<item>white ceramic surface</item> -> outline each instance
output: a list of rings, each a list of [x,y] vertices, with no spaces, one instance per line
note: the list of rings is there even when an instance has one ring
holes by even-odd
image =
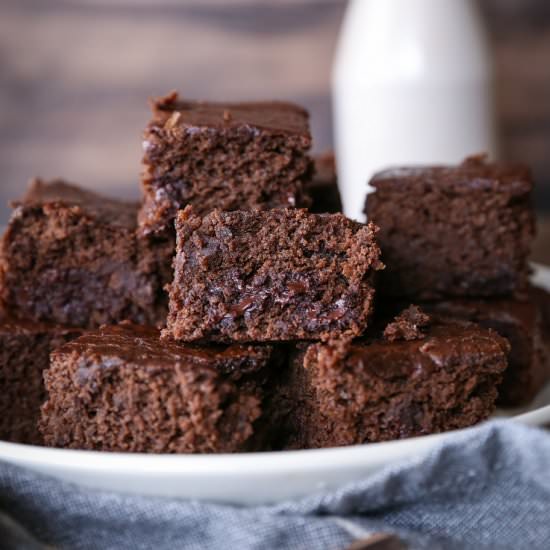
[[[339,185],[345,215],[362,221],[367,183],[374,172],[396,165],[451,163],[460,162],[465,156],[485,151],[494,156],[496,148],[492,86],[492,64],[484,27],[475,0],[354,0],[349,3],[342,27],[334,63],[332,82],[335,138]]]
[[[162,496],[172,496],[243,504],[275,502],[312,493],[316,491],[337,486],[372,473],[400,459],[409,459],[427,452],[446,438],[456,437],[457,432],[440,434],[404,440],[339,448],[285,452],[224,455],[156,455],[107,453],[54,449],[0,442],[0,459],[31,468],[37,471],[94,488]],[[531,406],[521,411],[499,411],[496,415],[509,417],[515,421],[530,425],[550,425],[550,385],[537,398]],[[550,268],[537,266],[533,278],[535,283],[550,290]]]

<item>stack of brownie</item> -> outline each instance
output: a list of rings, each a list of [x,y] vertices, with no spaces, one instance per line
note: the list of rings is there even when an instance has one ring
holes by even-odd
[[[141,204],[130,204],[99,196],[62,181],[34,181],[25,197],[18,201],[1,245],[0,292],[2,303],[0,383],[5,390],[0,401],[0,439],[62,447],[111,451],[198,453],[320,447],[389,440],[468,426],[486,418],[493,411],[502,379],[522,354],[541,355],[538,311],[529,299],[526,261],[533,220],[527,202],[531,181],[497,172],[492,181],[477,175],[448,184],[454,169],[442,170],[435,183],[420,174],[408,185],[409,172],[393,174],[386,201],[381,184],[367,226],[342,216],[332,156],[311,159],[308,115],[302,108],[286,103],[219,104],[183,101],[172,93],[153,102],[153,118],[145,130]],[[393,249],[411,238],[406,255],[423,249],[428,283],[422,288],[406,288],[408,272]],[[419,235],[405,234],[416,209],[441,221],[442,239],[426,238],[426,248],[417,241],[429,227],[414,224]],[[506,315],[501,294],[516,292],[511,312],[521,309],[521,331]],[[403,208],[403,226],[391,225],[391,209]],[[405,268],[399,294],[390,276]],[[460,303],[445,291],[454,285],[462,290]],[[459,251],[448,222],[467,245]],[[485,205],[467,192],[486,193]],[[517,380],[532,375],[516,366]],[[393,194],[404,193],[399,207]],[[437,293],[437,302],[421,290]]]
[[[547,292],[530,286],[528,260],[535,229],[534,214],[531,203],[533,184],[529,169],[522,165],[489,163],[482,155],[465,159],[459,166],[406,167],[384,171],[374,176],[370,183],[376,191],[367,197],[365,211],[369,219],[380,227],[379,241],[387,268],[380,279],[378,310],[383,316],[409,302],[420,304],[424,310],[436,316],[471,322],[492,329],[507,339],[511,346],[503,382],[499,389],[499,405],[513,407],[528,404],[550,377],[550,369],[547,328],[544,322],[544,305],[548,300]]]

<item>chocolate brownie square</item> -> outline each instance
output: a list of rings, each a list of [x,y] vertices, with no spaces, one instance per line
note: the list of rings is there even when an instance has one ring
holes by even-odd
[[[176,211],[192,204],[198,213],[205,214],[216,208],[223,210],[267,209],[279,207],[305,206],[304,183],[311,178],[312,163],[307,153],[311,145],[311,138],[307,112],[293,104],[277,102],[251,103],[212,103],[180,100],[175,92],[152,102],[153,117],[144,134],[144,171],[142,179],[144,198],[140,216],[140,227],[143,234],[172,232]]]
[[[334,153],[330,152],[314,157],[314,164],[315,170],[313,178],[310,182],[306,183],[305,190],[311,200],[311,204],[309,210],[314,213],[337,213],[342,212],[342,205],[337,180],[337,178]]]
[[[286,380],[274,402],[278,411],[279,444],[286,448],[316,448],[384,441],[441,432],[470,426],[487,418],[494,411],[498,385],[506,367],[507,341],[495,333],[473,324],[437,322],[425,328],[425,333],[415,340],[375,338],[365,341],[335,340],[328,343],[316,343],[297,351],[286,374]]]
[[[375,272],[383,267],[379,259],[380,252],[375,240],[376,228],[352,221],[339,214],[311,214],[301,209],[276,209],[268,211],[245,211],[223,212],[217,210],[202,218],[189,207],[179,213],[176,223],[177,249],[174,280],[170,289],[169,314],[165,335],[179,341],[282,341],[300,339],[322,339],[344,334],[359,335],[366,329],[371,312],[374,293],[373,279]]]
[[[381,292],[395,296],[408,296],[416,299],[435,299],[446,296],[496,296],[524,290],[527,286],[529,269],[527,261],[534,233],[534,219],[531,203],[532,180],[528,168],[521,165],[494,164],[486,162],[483,157],[471,157],[458,166],[416,167],[387,170],[374,176],[370,183],[376,191],[368,196],[365,209],[368,219],[380,227],[379,241],[387,269],[381,278]]]
[[[423,304],[421,305],[426,311],[453,319],[467,320],[494,330],[509,341],[511,347],[508,356],[508,367],[505,371],[502,384],[499,389],[498,405],[511,407],[529,404],[550,378],[550,363],[549,344],[545,339],[544,333],[543,314],[537,295],[538,290],[532,289],[531,293],[522,299],[505,298],[493,299],[455,299]]]
[[[44,377],[49,398],[43,407],[40,428],[48,446],[109,451],[163,453],[200,453],[245,451],[253,448],[261,438],[256,431],[256,424],[262,415],[265,386],[278,358],[271,346],[249,345],[211,346],[199,347],[160,341],[157,329],[123,323],[117,326],[104,327],[86,334],[52,353],[51,364]]]
[[[145,239],[138,239],[136,231],[138,205],[102,197],[61,181],[46,183],[36,179],[24,198],[17,203],[1,245],[1,293],[4,306],[20,317],[72,326],[87,327],[129,319],[139,323],[162,323],[166,315],[166,302],[160,277],[158,250]]]
[[[54,325],[18,320],[12,317],[4,317],[0,322],[0,439],[16,443],[41,444],[42,440],[38,430],[38,422],[40,415],[40,408],[45,399],[45,390],[43,380],[43,372],[49,365],[49,355],[52,350],[80,334],[77,329],[69,329]]]

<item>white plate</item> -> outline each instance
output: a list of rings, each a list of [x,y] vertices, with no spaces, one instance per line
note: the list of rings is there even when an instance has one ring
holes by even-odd
[[[0,442],[0,460],[4,460],[70,481],[95,488],[153,495],[190,498],[243,504],[275,502],[301,496],[360,478],[398,460],[425,453],[446,438],[453,438],[458,432],[447,433],[389,442],[328,449],[267,453],[256,453],[225,455],[157,455],[110,453],[54,449]],[[498,414],[528,425],[550,425],[550,387],[547,387],[529,408],[519,411],[499,411]],[[550,290],[550,268],[535,265],[534,282]]]

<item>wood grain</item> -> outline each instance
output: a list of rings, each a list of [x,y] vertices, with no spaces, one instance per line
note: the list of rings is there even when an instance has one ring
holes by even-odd
[[[177,88],[189,97],[227,99],[270,98],[289,99],[300,102],[311,111],[316,150],[325,150],[332,142],[329,84],[333,52],[345,4],[344,0],[162,0],[150,3],[143,0],[2,0],[0,20],[0,224],[5,222],[8,212],[5,201],[20,194],[31,176],[62,176],[111,194],[132,197],[138,196],[141,131],[149,116],[145,98]],[[533,166],[539,184],[537,207],[550,209],[550,62],[550,3],[545,0],[481,0],[495,49],[502,149],[506,158],[526,160]]]
[[[169,3],[93,2],[76,3],[57,0],[20,2],[7,0],[3,3],[0,21],[0,167],[2,175],[0,221],[6,219],[8,209],[3,207],[8,198],[20,195],[29,177],[39,175],[49,178],[60,175],[89,187],[125,196],[137,196],[141,151],[141,132],[148,118],[147,98],[176,88],[189,97],[234,99],[277,98],[298,101],[310,109],[317,148],[324,149],[331,144],[330,104],[328,88],[332,54],[343,9],[342,2],[251,3],[193,2]]]

